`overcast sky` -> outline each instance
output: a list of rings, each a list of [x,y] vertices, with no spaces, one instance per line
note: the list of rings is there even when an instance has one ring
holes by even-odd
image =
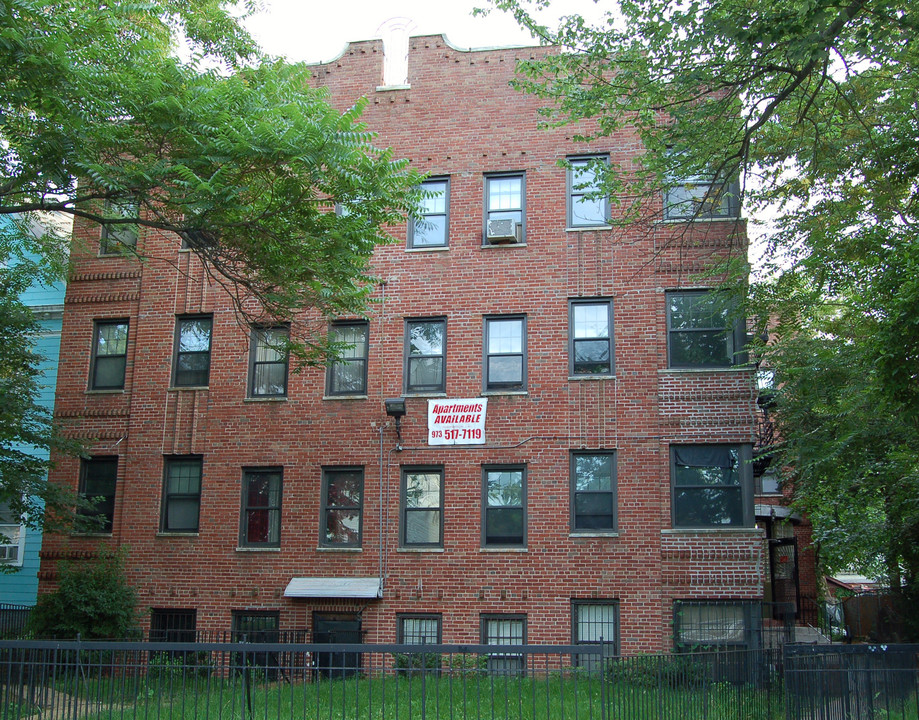
[[[507,15],[496,11],[485,17],[471,17],[473,8],[488,5],[487,0],[321,0],[264,0],[265,10],[249,20],[246,24],[265,50],[293,61],[318,62],[334,59],[342,52],[348,42],[382,37],[380,27],[390,19],[401,18],[409,20],[415,28],[410,35],[445,34],[452,45],[463,48],[534,44],[532,38]],[[597,14],[597,5],[591,0],[556,0],[552,7],[552,17],[575,12]]]

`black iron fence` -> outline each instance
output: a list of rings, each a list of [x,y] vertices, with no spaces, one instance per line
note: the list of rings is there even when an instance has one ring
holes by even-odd
[[[0,719],[11,720],[28,717],[70,720],[89,718],[101,720],[229,718],[252,719],[447,719],[483,718],[564,720],[622,718],[777,719],[785,716],[780,674],[781,654],[770,651],[739,651],[621,658],[608,655],[606,644],[562,646],[510,645],[404,645],[269,643],[199,643],[0,641]]]
[[[32,608],[31,606],[4,603],[0,603],[0,639],[14,638],[19,637],[24,633]]]
[[[917,695],[919,691],[919,645],[790,645],[785,648],[785,683],[789,718],[804,720],[875,720],[879,719],[918,720]]]
[[[766,648],[623,657],[611,655],[609,643],[557,646],[517,645],[390,645],[284,642],[241,642],[219,643],[158,642],[0,641],[0,720],[46,719],[51,720],[196,720],[200,718],[252,720],[389,719],[615,720],[919,720],[919,645],[860,646],[787,645],[782,649]]]

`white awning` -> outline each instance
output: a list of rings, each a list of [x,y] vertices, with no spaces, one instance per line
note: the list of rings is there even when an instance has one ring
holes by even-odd
[[[377,577],[363,578],[331,578],[309,577],[294,577],[288,584],[284,593],[284,597],[303,598],[355,598],[374,599],[382,597],[382,579]]]

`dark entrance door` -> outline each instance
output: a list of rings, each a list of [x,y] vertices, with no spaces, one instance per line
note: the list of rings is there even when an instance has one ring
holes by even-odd
[[[320,644],[362,644],[361,620],[357,613],[317,613],[313,614],[313,642]],[[316,652],[315,669],[317,676],[325,678],[341,678],[350,676],[359,672],[361,665],[361,653],[353,651],[330,651]]]
[[[786,620],[789,615],[796,619],[800,608],[798,569],[797,544],[795,538],[778,538],[769,540],[770,565],[770,571],[773,607],[775,616]]]

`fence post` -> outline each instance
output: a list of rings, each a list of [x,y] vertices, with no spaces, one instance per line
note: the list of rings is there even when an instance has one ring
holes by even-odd
[[[601,720],[607,720],[609,715],[608,700],[607,675],[608,675],[606,646],[602,633],[600,639],[600,647],[601,651],[600,658],[598,665],[600,669],[601,697]]]
[[[421,639],[422,652],[421,655],[421,720],[426,720],[426,669],[427,659],[424,650],[426,637],[422,634]]]

